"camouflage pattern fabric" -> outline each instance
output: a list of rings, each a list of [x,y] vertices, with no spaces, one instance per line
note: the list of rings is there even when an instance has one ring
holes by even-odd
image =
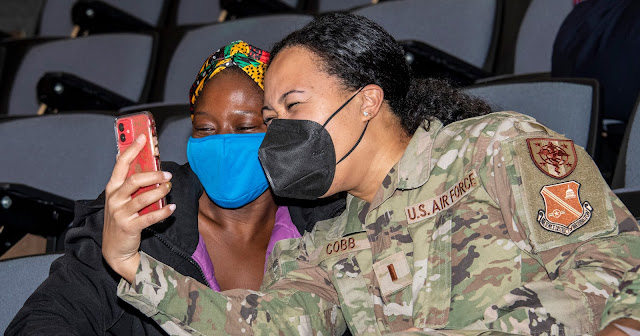
[[[629,317],[640,321],[640,296],[637,294],[640,293],[640,265],[626,272],[619,287],[609,299],[605,307],[605,311],[602,317],[602,321],[601,325],[605,326],[617,319],[621,317]]]
[[[236,290],[219,293],[144,255],[133,286],[122,280],[119,286],[119,296],[158,322],[168,332],[174,334],[277,334],[328,335],[341,334],[346,325],[354,335],[375,335],[389,333],[435,335],[502,335],[506,334],[559,335],[595,334],[601,324],[623,317],[638,317],[638,266],[640,262],[640,236],[637,222],[603,180],[593,162],[583,149],[524,115],[513,112],[500,112],[443,126],[437,120],[417,130],[399,163],[391,170],[371,203],[349,196],[345,212],[337,218],[320,222],[300,239],[281,241],[274,250],[260,292]],[[402,332],[415,326],[424,332]]]

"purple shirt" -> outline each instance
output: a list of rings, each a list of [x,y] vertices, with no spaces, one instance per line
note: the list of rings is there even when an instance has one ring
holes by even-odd
[[[267,261],[274,247],[277,242],[284,239],[297,238],[301,237],[301,236],[292,221],[287,207],[283,206],[278,208],[275,218],[275,222],[270,240],[267,249],[265,259],[265,272],[267,265]],[[199,234],[199,241],[196,249],[192,256],[193,259],[198,263],[211,287],[215,291],[221,291],[220,287],[215,277],[214,268],[204,241],[203,237]]]

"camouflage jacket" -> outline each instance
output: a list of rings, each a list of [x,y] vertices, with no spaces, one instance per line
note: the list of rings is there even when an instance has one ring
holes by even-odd
[[[345,212],[340,217],[318,223],[313,232],[297,240],[285,240],[276,245],[260,292],[237,289],[217,294],[203,285],[144,255],[133,285],[120,281],[119,296],[158,322],[170,334],[340,334],[347,325],[353,334],[370,335],[399,332],[414,326],[434,334],[478,334],[488,331],[540,335],[595,334],[602,322],[635,315],[638,319],[636,268],[640,263],[640,238],[637,222],[605,183],[591,159],[582,148],[525,116],[508,111],[452,123],[444,127],[437,120],[417,130],[400,161],[389,173],[371,203],[349,196]]]

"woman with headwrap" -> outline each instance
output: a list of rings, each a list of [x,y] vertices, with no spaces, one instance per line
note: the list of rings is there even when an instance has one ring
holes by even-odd
[[[241,41],[236,41],[222,48],[206,59],[189,93],[193,129],[187,145],[188,164],[180,166],[170,162],[163,162],[162,169],[167,172],[164,186],[131,199],[130,195],[140,187],[153,184],[149,180],[162,172],[137,174],[126,179],[127,166],[143,145],[137,142],[120,155],[104,194],[96,201],[77,204],[74,226],[67,235],[66,254],[52,264],[51,275],[26,303],[7,330],[7,334],[148,335],[164,334],[160,327],[116,297],[117,275],[102,261],[102,231],[116,220],[133,227],[152,220],[155,214],[139,216],[140,201],[160,198],[166,195],[168,205],[161,212],[174,212],[167,219],[143,232],[139,248],[217,291],[238,288],[258,289],[263,277],[266,261],[276,241],[300,236],[290,217],[287,207],[277,207],[258,159],[258,149],[266,131],[261,112],[263,100],[263,76],[270,54]]]

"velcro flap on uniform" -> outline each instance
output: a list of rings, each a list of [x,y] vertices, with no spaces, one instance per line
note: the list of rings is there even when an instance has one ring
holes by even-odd
[[[395,293],[412,283],[412,275],[404,252],[400,251],[373,264],[373,268],[379,284],[382,296],[385,297]]]

